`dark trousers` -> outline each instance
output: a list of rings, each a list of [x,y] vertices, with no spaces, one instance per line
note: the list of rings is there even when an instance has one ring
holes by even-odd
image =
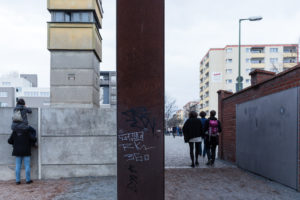
[[[218,136],[214,137],[212,137],[206,136],[205,141],[206,152],[207,154],[208,160],[212,160],[213,164],[214,163],[216,155],[216,147],[218,144]]]
[[[201,142],[189,142],[190,152],[190,157],[192,161],[193,164],[195,160],[197,162],[198,162],[198,157],[200,148],[200,144],[199,143]],[[194,143],[195,145],[195,155],[194,152]],[[195,159],[194,158],[195,156]]]
[[[202,142],[199,142],[199,155],[202,156]],[[203,152],[204,154],[204,151]]]

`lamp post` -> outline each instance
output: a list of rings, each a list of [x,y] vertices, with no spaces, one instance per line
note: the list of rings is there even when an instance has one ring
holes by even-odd
[[[236,87],[236,92],[237,92],[243,89],[243,83],[242,85],[243,77],[241,75],[241,22],[246,20],[253,21],[258,21],[263,19],[263,18],[259,16],[257,17],[251,17],[244,19],[239,19],[239,58],[238,65],[239,69],[238,70],[238,76],[236,80],[237,80]]]

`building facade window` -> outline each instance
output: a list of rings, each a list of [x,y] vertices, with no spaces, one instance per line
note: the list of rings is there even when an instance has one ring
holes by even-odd
[[[22,88],[21,87],[17,87],[16,90],[17,94],[18,93],[22,92]]]
[[[248,85],[250,83],[250,79],[246,79],[245,81]]]
[[[296,58],[292,57],[289,58],[288,56],[288,58],[284,58],[283,62],[286,63],[296,63]]]
[[[232,74],[232,69],[226,69],[226,74]]]
[[[114,101],[116,101],[116,96],[111,96],[111,100]]]
[[[226,79],[226,84],[231,84],[232,83],[232,79]]]
[[[252,68],[247,68],[245,71],[247,71],[245,72],[249,74],[252,70],[250,69]]]
[[[226,51],[227,53],[231,53],[232,52],[232,48],[227,48]]]
[[[278,58],[270,58],[270,62],[273,63],[278,63]]]
[[[8,92],[0,92],[0,97],[8,97]]]
[[[246,49],[246,53],[250,53],[251,52],[251,48],[246,48],[245,51]]]
[[[8,107],[8,103],[6,103],[2,102],[2,104],[0,101],[0,107]]]
[[[111,87],[112,92],[115,93],[116,93],[116,87]]]
[[[226,59],[226,63],[232,63],[232,59]]]
[[[264,59],[263,58],[261,59],[257,58],[259,59],[251,59],[251,63],[254,64],[259,64],[264,63]]]
[[[270,48],[270,53],[278,53],[278,48]]]
[[[246,63],[250,63],[250,58],[246,58]]]
[[[2,82],[2,85],[5,86],[11,86],[11,82]]]
[[[100,104],[109,104],[109,88],[108,86],[104,86],[102,87],[101,85],[100,90]]]
[[[111,81],[112,83],[116,83],[116,76],[111,76]]]
[[[40,96],[45,97],[49,97],[50,95],[50,93],[48,92],[40,92]]]
[[[39,92],[31,91],[26,91],[25,93],[24,91],[24,96],[31,97],[35,97],[39,96]]]
[[[59,11],[55,11],[51,12],[52,21],[55,22],[96,22],[94,15],[94,13],[90,11],[81,12]]]

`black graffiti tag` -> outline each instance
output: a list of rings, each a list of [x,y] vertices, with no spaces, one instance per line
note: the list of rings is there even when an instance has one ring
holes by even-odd
[[[130,173],[129,176],[129,183],[127,184],[127,188],[131,190],[136,193],[137,193],[137,188],[138,180],[137,171],[133,165],[129,165],[128,169]]]
[[[156,122],[154,118],[152,119],[150,119],[150,114],[145,107],[140,107],[132,109],[121,113],[127,117],[126,121],[129,122],[131,127],[140,129],[141,130],[145,129],[146,128],[150,128],[153,135],[153,136],[156,135],[155,130]]]

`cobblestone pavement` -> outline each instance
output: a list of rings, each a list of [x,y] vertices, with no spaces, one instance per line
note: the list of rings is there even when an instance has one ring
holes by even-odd
[[[165,167],[166,169],[175,168],[190,168],[191,162],[188,143],[184,143],[184,141],[183,137],[177,136],[175,138],[172,136],[165,136]],[[199,164],[198,168],[209,168],[204,164],[207,162],[207,158],[200,156],[199,155],[198,160]],[[234,165],[226,164],[223,162],[219,162],[220,161],[216,160],[214,168],[231,167],[235,167]],[[202,150],[203,148],[203,143],[202,145]]]
[[[190,167],[189,149],[188,144],[185,144],[182,137],[176,137],[175,139],[171,136],[165,136],[165,163],[166,167],[165,174],[165,200],[182,200],[186,199],[191,200],[300,200],[300,194],[294,190],[256,175],[244,171],[231,164],[216,160],[215,167],[207,167],[203,158],[199,159],[201,166],[194,168]],[[117,190],[116,177],[86,177],[84,178],[79,178],[52,180],[35,181],[30,185],[22,184],[17,187],[13,181],[4,181],[0,182],[0,200],[99,200],[116,200]]]

